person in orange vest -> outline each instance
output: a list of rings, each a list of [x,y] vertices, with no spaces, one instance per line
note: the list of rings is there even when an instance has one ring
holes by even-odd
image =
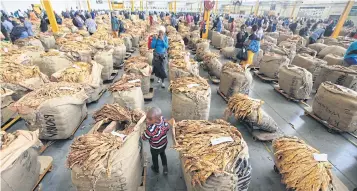
[[[30,11],[29,16],[30,16],[30,20],[33,21],[37,21],[38,19],[35,13],[33,12],[35,11]]]

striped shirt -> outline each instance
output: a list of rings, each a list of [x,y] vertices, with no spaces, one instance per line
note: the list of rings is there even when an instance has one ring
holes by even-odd
[[[156,123],[148,126],[143,135],[142,134],[142,139],[145,140],[149,140],[149,141],[151,148],[155,149],[159,149],[165,146],[168,142],[167,137],[167,133],[169,130],[169,124],[166,122],[165,121],[163,116],[161,116],[161,119],[160,123]]]

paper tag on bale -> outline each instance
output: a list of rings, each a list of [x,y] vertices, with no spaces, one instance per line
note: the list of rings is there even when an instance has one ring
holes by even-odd
[[[137,80],[131,80],[127,82],[129,83],[134,83],[142,81],[139,79],[135,79]]]
[[[186,86],[189,88],[191,88],[201,86],[198,84],[190,84]]]
[[[313,153],[313,156],[316,161],[323,162],[327,162],[328,161],[327,158],[327,154],[323,154]]]
[[[221,138],[212,139],[211,142],[212,146],[223,143],[227,142],[231,142],[235,141],[231,138],[233,137],[219,137]]]

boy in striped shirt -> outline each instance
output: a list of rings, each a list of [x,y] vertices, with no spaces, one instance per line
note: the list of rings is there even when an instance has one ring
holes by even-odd
[[[168,141],[167,138],[167,133],[169,130],[169,124],[167,123],[162,115],[161,109],[156,107],[152,107],[147,113],[146,119],[146,123],[147,127],[142,136],[143,141],[144,140],[149,140],[150,146],[150,153],[151,151],[153,166],[152,164],[151,168],[154,172],[159,173],[158,156],[159,155],[160,155],[163,167],[163,172],[166,176],[168,174],[167,161],[165,150],[167,146]]]

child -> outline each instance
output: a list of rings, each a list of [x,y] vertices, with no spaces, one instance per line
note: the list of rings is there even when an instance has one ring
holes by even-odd
[[[169,126],[168,121],[167,123],[162,115],[161,109],[156,107],[152,107],[147,113],[146,123],[147,127],[142,136],[143,141],[144,140],[149,140],[150,146],[150,153],[151,151],[153,166],[152,164],[151,168],[154,172],[159,173],[158,156],[159,155],[160,155],[163,167],[163,171],[164,175],[168,175],[167,160],[165,150],[167,146],[168,141],[167,138],[167,133],[169,130]]]

